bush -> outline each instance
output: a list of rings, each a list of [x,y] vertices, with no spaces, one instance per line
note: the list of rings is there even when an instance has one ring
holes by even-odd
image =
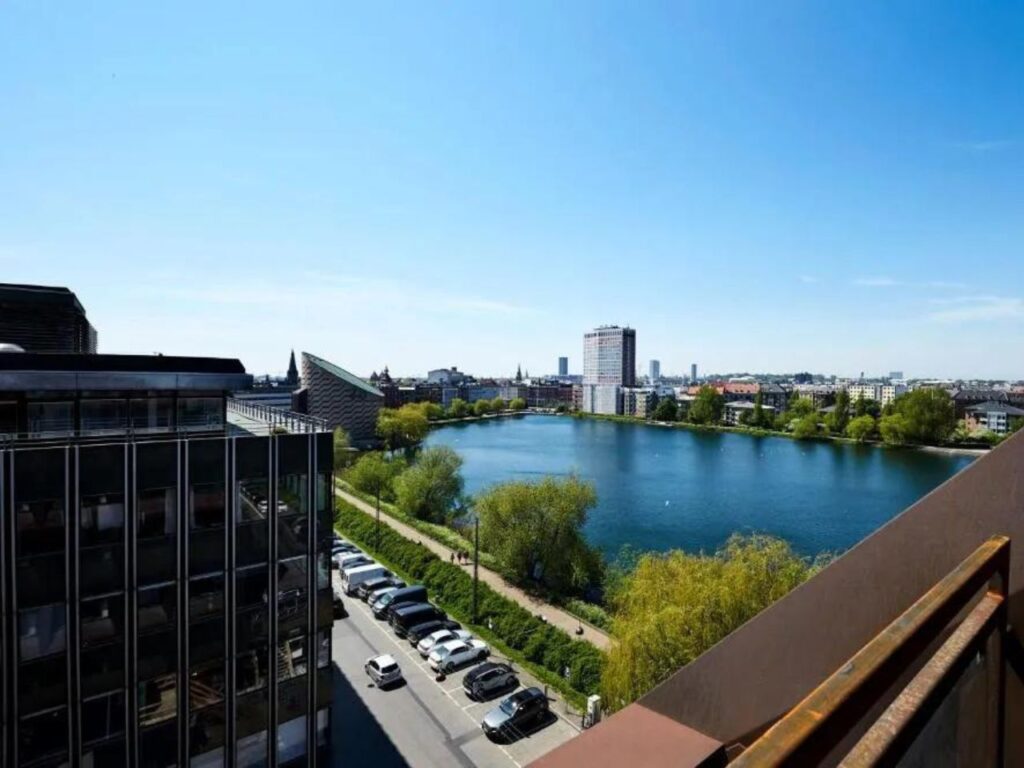
[[[605,656],[590,643],[572,639],[563,631],[543,622],[521,606],[499,594],[482,581],[478,586],[478,625],[473,629],[484,638],[491,635],[516,655],[538,666],[534,670],[542,680],[561,691],[578,705],[585,696],[597,692]],[[335,525],[348,537],[401,573],[409,582],[423,583],[435,602],[464,624],[472,617],[473,577],[465,569],[442,560],[424,546],[406,539],[389,527],[382,527],[379,550],[369,545],[375,542],[375,520],[341,500],[337,500]],[[570,672],[568,681],[563,677],[567,666]],[[489,621],[493,629],[486,630]]]

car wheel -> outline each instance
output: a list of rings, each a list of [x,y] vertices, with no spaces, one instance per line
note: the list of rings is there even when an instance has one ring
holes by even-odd
[[[478,655],[477,657],[477,661],[481,661],[486,660],[487,656],[487,652],[485,650],[481,650]]]
[[[449,662],[444,665],[442,669],[447,674],[452,672],[454,668],[453,664]]]

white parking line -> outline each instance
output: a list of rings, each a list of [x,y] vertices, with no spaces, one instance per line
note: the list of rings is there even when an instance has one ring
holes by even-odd
[[[404,652],[408,649],[409,645],[407,641],[403,643],[401,639],[388,633],[373,616],[371,610],[351,599],[348,605],[353,605],[373,622],[384,636]],[[475,727],[479,728],[479,725],[454,696],[438,682],[438,688],[450,699],[456,704],[457,708],[465,714]],[[522,768],[521,764],[512,757],[505,747],[492,741],[491,743],[495,746],[518,768]],[[424,669],[429,676],[433,676],[433,671],[429,669],[429,663],[424,662],[416,665]],[[418,652],[413,651],[417,657]],[[453,689],[458,690],[460,686]]]

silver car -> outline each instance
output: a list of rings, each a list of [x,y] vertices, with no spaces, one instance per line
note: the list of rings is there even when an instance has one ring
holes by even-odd
[[[387,654],[369,658],[363,668],[379,689],[394,684],[402,680],[402,672],[396,660]]]
[[[473,638],[470,632],[461,629],[455,630],[442,629],[435,632],[420,640],[417,645],[417,649],[422,658],[427,658],[435,646],[454,640],[460,640],[467,641]]]

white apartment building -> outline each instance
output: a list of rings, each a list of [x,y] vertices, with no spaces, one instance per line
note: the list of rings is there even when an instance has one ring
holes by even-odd
[[[905,385],[895,384],[865,383],[851,383],[846,386],[846,390],[849,395],[852,404],[862,397],[866,400],[875,400],[883,407],[894,401],[898,395],[903,394],[907,389]]]

